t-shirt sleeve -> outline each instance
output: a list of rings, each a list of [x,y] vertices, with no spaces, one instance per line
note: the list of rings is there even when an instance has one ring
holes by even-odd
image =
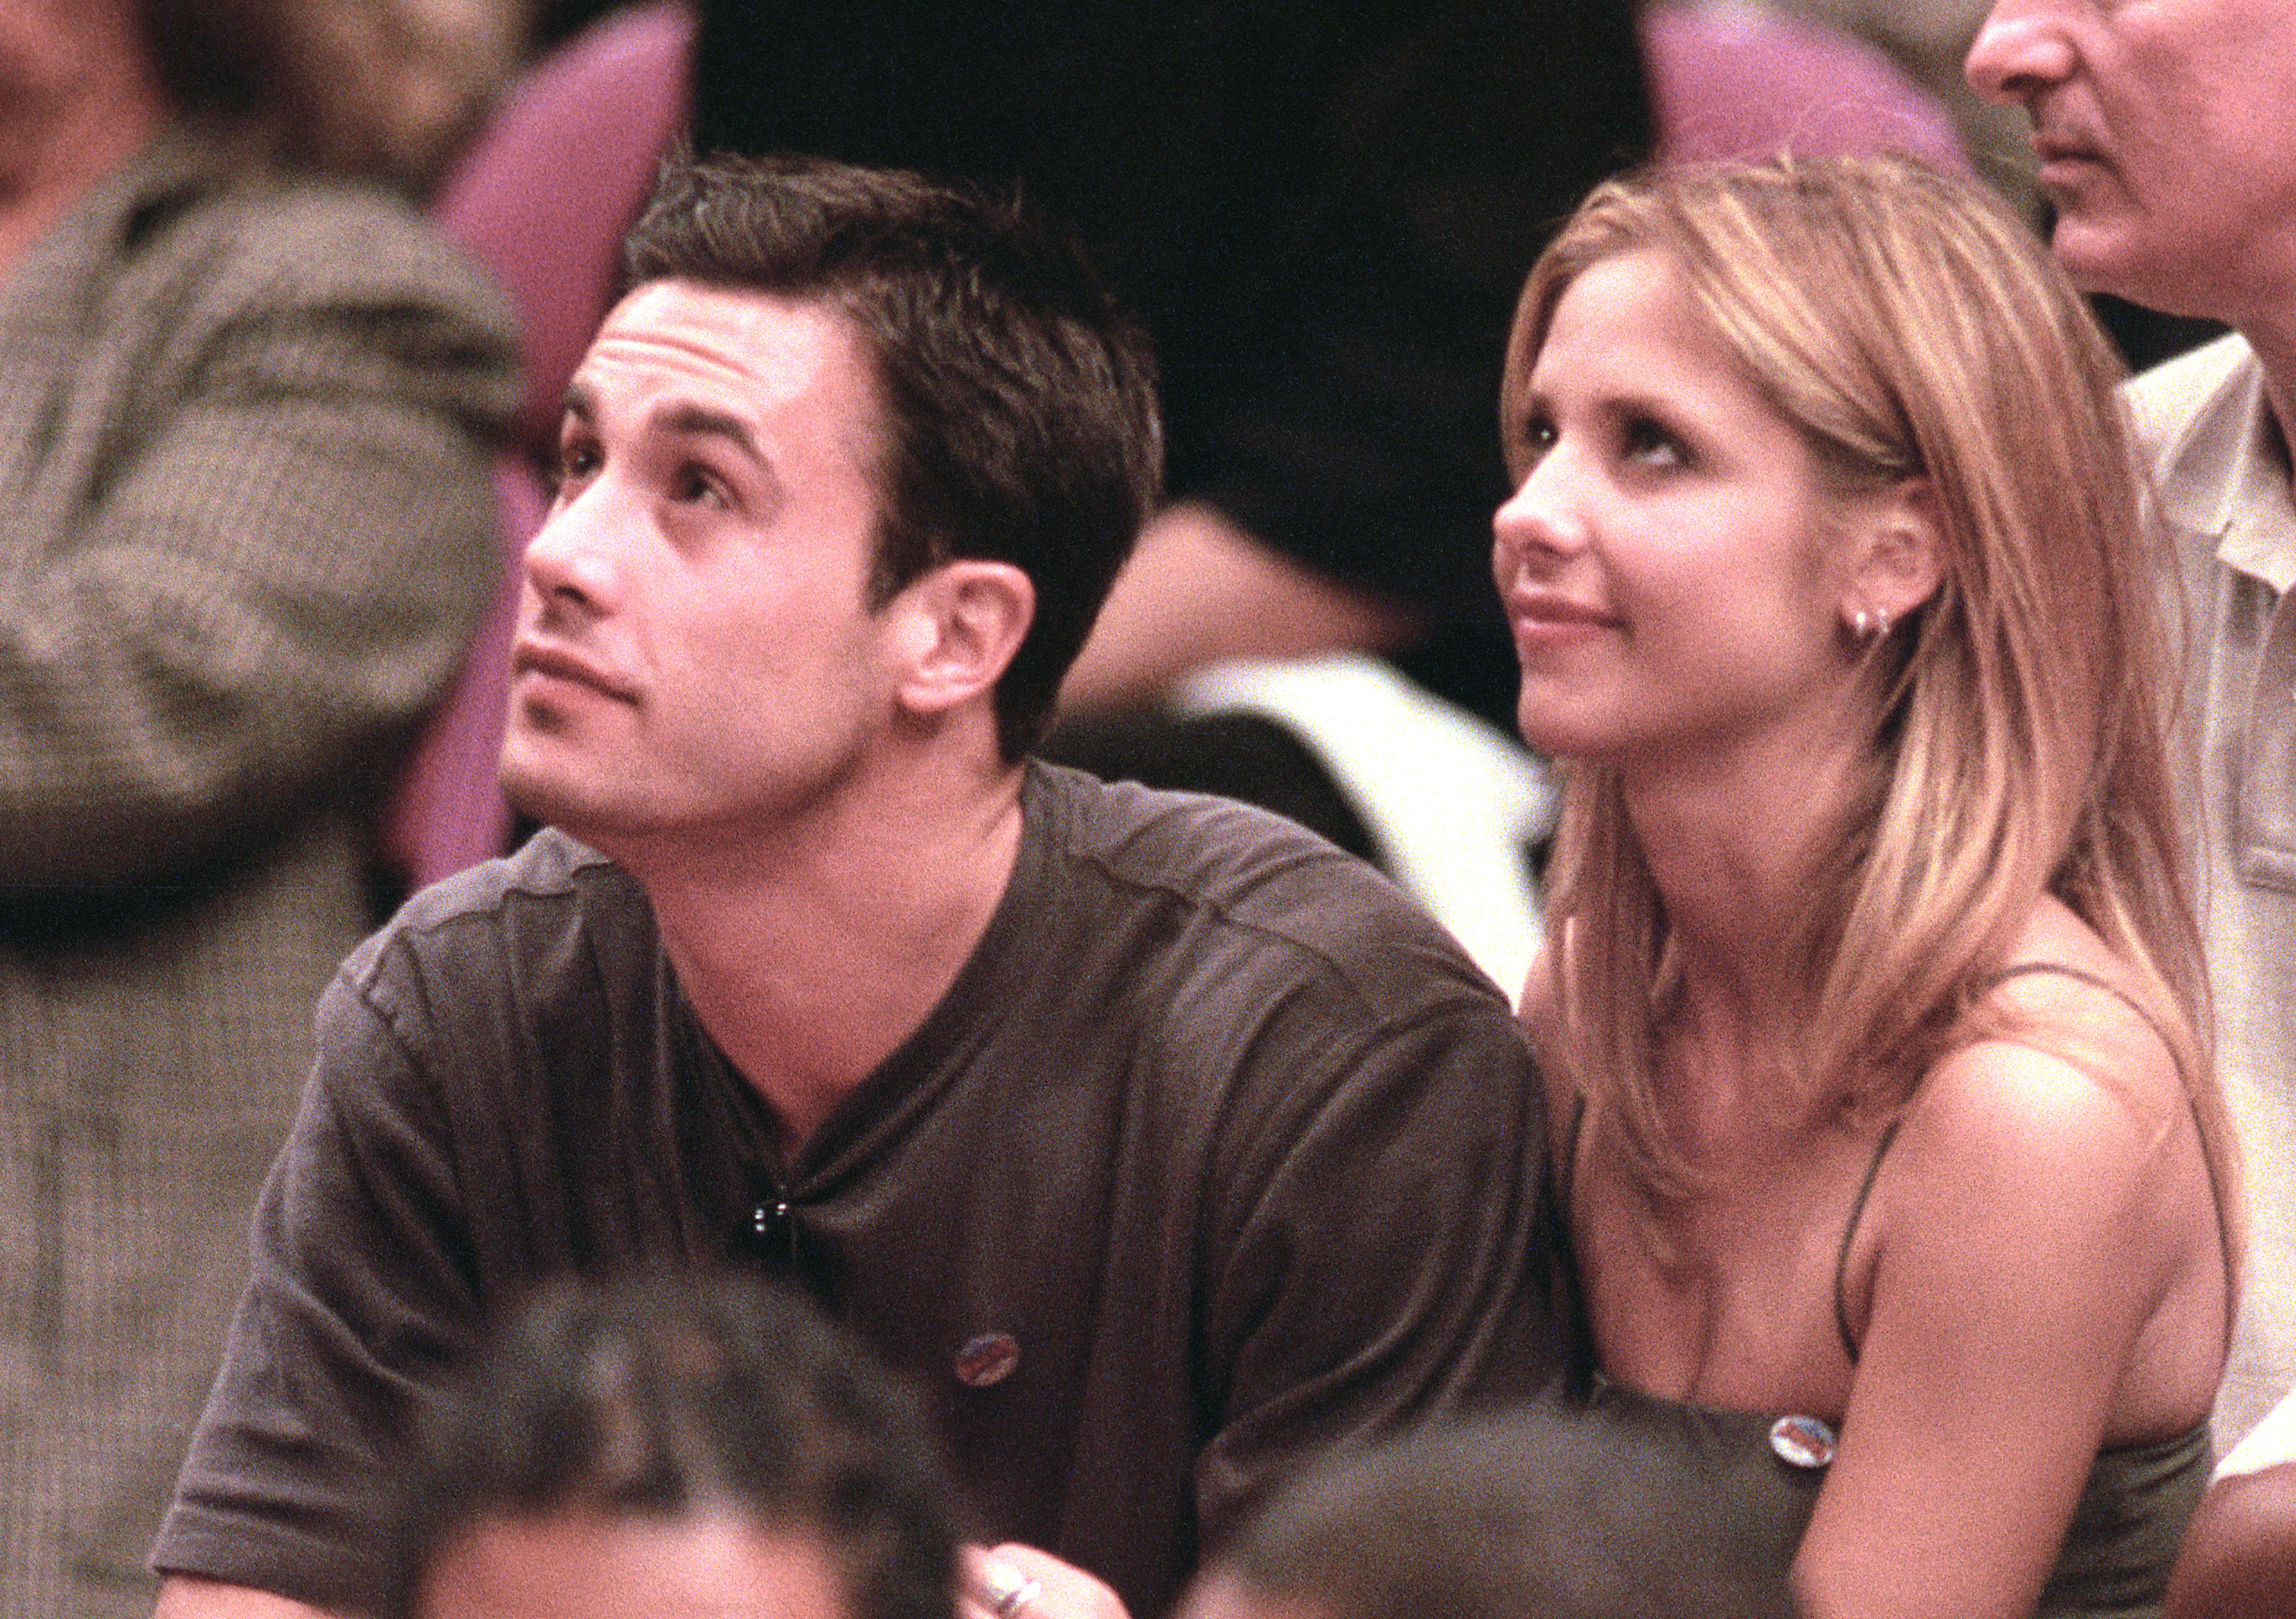
[[[1207,1547],[1286,1471],[1317,1454],[1466,1408],[1537,1395],[1555,1387],[1564,1360],[1565,1278],[1554,1256],[1544,1122],[1527,1047],[1503,1005],[1461,997],[1365,1041],[1316,1086],[1308,1072],[1295,1074],[1290,1094],[1246,1126],[1226,1212],[1215,1223],[1221,1256],[1210,1274],[1205,1352],[1219,1377],[1219,1426],[1201,1453],[1195,1483]]]
[[[320,1056],[292,1130],[267,1184],[254,1222],[251,1282],[231,1327],[223,1365],[152,1556],[154,1567],[256,1587],[329,1608],[362,1607],[373,1590],[372,1567],[390,1452],[426,1390],[477,1328],[477,1290],[444,1097],[429,1078],[406,1015],[386,1016],[367,984],[348,968],[324,997],[318,1017]]]

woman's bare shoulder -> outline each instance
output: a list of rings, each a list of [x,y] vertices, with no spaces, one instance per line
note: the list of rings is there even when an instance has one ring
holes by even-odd
[[[2151,1138],[2185,1120],[2191,1106],[2166,1021],[2177,1015],[2174,1007],[2158,1003],[2159,991],[2075,914],[2054,899],[2038,905],[2000,972],[1980,999],[1973,1040],[1943,1061],[1923,1089],[1940,1081],[1984,1091],[1997,1086],[2030,1087],[2045,1073],[2072,1088],[2065,1101],[2092,1090],[2097,1104],[2123,1113]]]
[[[2171,1188],[2162,1163],[2189,1143],[2194,1112],[2168,1034],[2147,1007],[2142,977],[2070,910],[2051,900],[2038,911],[1982,999],[1969,1039],[1943,1056],[1923,1080],[1907,1111],[1898,1150],[1909,1171],[1930,1167],[1941,1207],[1959,1207],[1962,1219],[2050,1217],[2054,1222],[2084,1208],[2103,1227],[2151,1206]],[[1999,1176],[2003,1192],[1980,1212],[1964,1201],[1971,1177]]]

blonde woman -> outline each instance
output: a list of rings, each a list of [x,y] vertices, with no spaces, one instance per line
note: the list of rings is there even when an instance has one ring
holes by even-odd
[[[1601,1380],[1595,1408],[1716,1475],[1717,1532],[1776,1560],[1811,1615],[2153,1612],[2209,1463],[2205,1421],[2225,1352],[2234,1245],[2163,726],[2161,652],[2110,349],[2022,226],[1977,191],[1899,161],[1855,160],[1653,174],[1598,189],[1533,270],[1510,343],[1502,423],[1516,492],[1496,514],[1495,566],[1523,668],[1519,724],[1532,746],[1567,762],[1567,801],[1550,875],[1549,951],[1527,984],[1521,1013],[1545,1062],[1567,1210]]]

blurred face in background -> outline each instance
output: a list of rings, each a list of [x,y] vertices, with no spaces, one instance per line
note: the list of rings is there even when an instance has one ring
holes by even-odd
[[[0,267],[76,194],[140,144],[161,118],[164,99],[145,45],[135,0],[0,0]]]
[[[423,1619],[851,1619],[841,1581],[819,1540],[806,1533],[767,1528],[732,1514],[666,1519],[571,1511],[545,1516],[485,1518],[446,1545],[423,1577],[420,1611]]]

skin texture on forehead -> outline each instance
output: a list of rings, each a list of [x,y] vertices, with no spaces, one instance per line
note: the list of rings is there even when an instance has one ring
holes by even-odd
[[[537,1517],[496,1517],[481,1520],[436,1557],[424,1582],[423,1619],[851,1619],[840,1576],[818,1539],[804,1532],[767,1529],[732,1514],[668,1519],[575,1513]]]

